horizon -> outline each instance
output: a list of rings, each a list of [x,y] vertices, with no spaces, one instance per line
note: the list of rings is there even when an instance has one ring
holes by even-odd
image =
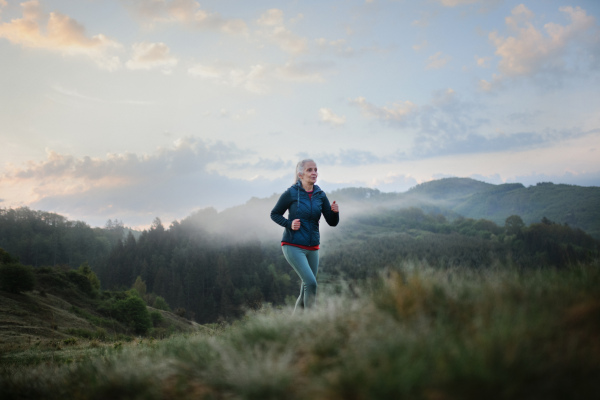
[[[168,221],[159,215],[152,217],[151,221],[135,226],[124,224],[122,219],[118,217],[108,219],[95,224],[85,220],[71,218],[67,215],[50,210],[31,209],[34,211],[46,212],[60,215],[66,218],[70,221],[76,221],[83,222],[94,228],[100,228],[104,229],[108,223],[122,223],[124,228],[139,232],[150,229],[157,217],[166,230],[175,222],[180,222],[193,215],[200,212],[212,209],[218,214],[222,213],[237,207],[243,206],[255,199],[260,200],[266,200],[273,196],[277,196],[280,194],[275,192],[264,197],[259,197],[253,196],[238,204],[219,209],[213,206],[209,206],[191,210],[187,215],[174,219]],[[409,188],[404,191],[382,191],[376,188],[372,188],[357,186],[350,186],[340,187],[327,192],[332,194],[338,191],[346,189],[365,189],[376,190],[384,194],[391,194],[389,193],[402,194],[407,193],[418,186],[432,182],[447,179],[471,179],[480,182],[486,183],[497,186],[504,184],[522,184],[524,188],[528,188],[542,184],[562,185],[566,185],[584,187],[600,187],[595,185],[589,186],[577,185],[549,182],[537,182],[534,184],[528,185],[518,182],[503,183],[497,184],[481,181],[472,178],[464,177],[445,177],[421,183]],[[0,204],[0,209],[10,208],[14,209],[19,207],[3,207]]]
[[[589,0],[433,0],[422,2],[383,0],[296,2],[189,0],[81,0],[44,0],[14,1],[0,0],[0,122],[0,159],[0,208],[26,207],[53,212],[97,227],[114,218],[131,227],[149,226],[155,216],[164,221],[178,221],[198,210],[212,207],[220,211],[284,191],[291,183],[297,160],[311,157],[319,164],[319,183],[326,192],[348,187],[366,187],[388,193],[402,193],[419,184],[447,177],[463,177],[493,184],[520,183],[527,187],[541,182],[600,187],[600,95],[600,2]]]

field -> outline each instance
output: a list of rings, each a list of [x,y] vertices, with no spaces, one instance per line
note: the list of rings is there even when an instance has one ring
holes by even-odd
[[[425,265],[406,263],[390,269],[359,287],[339,282],[321,285],[317,309],[292,315],[289,308],[274,309],[266,306],[231,324],[215,325],[195,333],[177,334],[162,340],[139,338],[129,341],[90,339],[62,339],[53,345],[4,350],[0,362],[0,391],[3,399],[108,399],[402,399],[595,399],[600,390],[600,265],[597,261],[590,264],[560,269],[517,269],[499,266],[483,268],[433,269]]]

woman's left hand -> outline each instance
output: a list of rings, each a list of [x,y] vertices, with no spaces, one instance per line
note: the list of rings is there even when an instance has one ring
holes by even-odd
[[[340,212],[339,211],[339,207],[337,203],[335,202],[337,201],[333,201],[333,203],[331,205],[331,210],[336,213]]]

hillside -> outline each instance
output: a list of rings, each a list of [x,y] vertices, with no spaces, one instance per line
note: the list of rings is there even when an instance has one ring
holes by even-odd
[[[292,316],[289,308],[278,310],[267,307],[210,334],[175,335],[163,340],[136,340],[101,348],[90,346],[52,351],[50,358],[34,348],[30,351],[28,360],[11,360],[0,365],[0,390],[3,400],[22,399],[274,399],[304,400],[313,399],[542,399],[546,400],[595,399],[600,389],[600,348],[600,270],[597,263],[566,268],[521,270],[498,268],[482,271],[460,268],[440,270],[422,264],[405,263],[397,266],[368,285],[353,288],[341,285],[336,290],[320,292],[315,310]]]
[[[470,218],[486,218],[501,224],[508,215],[519,215],[526,224],[538,222],[544,217],[557,222],[580,228],[596,238],[600,238],[600,187],[582,187],[570,185],[557,185],[550,183],[540,183],[535,186],[527,187],[514,186],[502,188],[506,185],[500,185],[493,189],[472,194],[469,198],[453,207],[456,212]]]
[[[99,342],[109,342],[117,340],[129,340],[138,334],[128,321],[111,316],[106,307],[107,301],[112,297],[127,298],[127,293],[107,292],[91,295],[80,287],[81,280],[73,279],[77,272],[58,269],[43,268],[35,270],[35,286],[32,290],[14,293],[0,289],[0,349],[4,352],[12,352],[27,349],[33,346],[38,349],[51,349],[83,341],[95,340]],[[147,307],[149,316],[153,314],[154,327],[146,334],[161,337],[177,332],[196,332],[204,327],[180,317],[171,312]]]
[[[342,227],[344,222],[358,214],[370,214],[378,210],[391,210],[417,207],[427,213],[440,214],[452,220],[461,217],[490,220],[502,227],[509,216],[518,214],[527,225],[542,221],[543,217],[560,224],[567,224],[572,227],[581,229],[600,240],[600,187],[585,187],[570,185],[543,183],[528,187],[518,183],[494,185],[467,178],[445,178],[420,184],[404,193],[383,193],[376,189],[362,188],[349,188],[332,191],[327,194],[330,200],[335,200],[341,205]],[[276,239],[280,234],[280,229],[269,220],[270,211],[277,200],[278,194],[264,199],[253,198],[245,204],[218,213],[214,210],[204,210],[189,217],[184,221],[203,227],[207,230],[234,236],[240,234],[235,223],[242,220],[250,221],[249,232],[245,231],[243,235],[254,235],[259,238]],[[329,230],[326,224],[321,224],[325,232]]]

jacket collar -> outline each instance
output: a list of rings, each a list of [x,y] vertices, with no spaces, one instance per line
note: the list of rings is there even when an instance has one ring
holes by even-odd
[[[294,186],[297,190],[301,190],[306,192],[304,188],[303,188],[300,180],[298,180]],[[317,185],[315,184],[313,188],[313,194],[321,191],[321,188]]]

